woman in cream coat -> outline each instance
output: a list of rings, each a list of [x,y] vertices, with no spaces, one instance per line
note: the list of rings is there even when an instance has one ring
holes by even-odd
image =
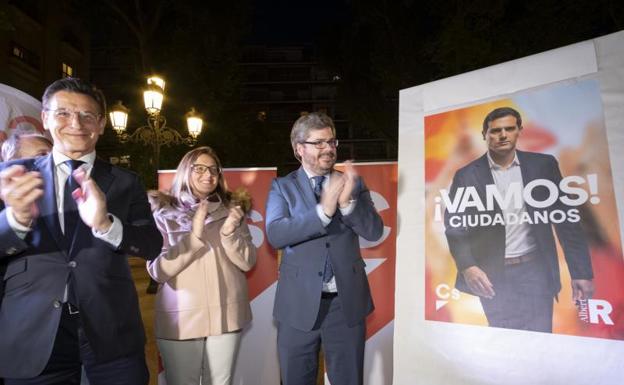
[[[233,369],[241,337],[241,330],[252,320],[245,272],[254,266],[256,257],[255,250],[249,230],[244,219],[243,207],[248,208],[250,202],[234,202],[223,178],[220,162],[215,152],[210,147],[200,147],[187,153],[180,162],[172,185],[170,197],[162,198],[154,214],[155,219],[164,239],[163,251],[156,259],[147,263],[148,272],[159,284],[155,307],[155,333],[159,350],[162,357],[167,385],[205,384],[219,385],[231,383]]]

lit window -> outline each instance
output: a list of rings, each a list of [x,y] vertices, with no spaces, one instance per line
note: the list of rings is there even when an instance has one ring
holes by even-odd
[[[62,63],[62,76],[63,78],[68,77],[72,77],[73,75],[73,67],[65,63]]]
[[[41,59],[38,54],[14,42],[11,42],[11,46],[10,53],[13,57],[19,60],[23,63],[29,66],[35,70],[39,70],[41,67]]]
[[[25,58],[24,57],[24,51],[19,47],[14,45],[12,50],[13,56],[17,57],[21,59]]]

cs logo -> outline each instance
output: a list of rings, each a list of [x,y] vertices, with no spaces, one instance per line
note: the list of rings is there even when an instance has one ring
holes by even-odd
[[[247,223],[252,237],[252,242],[256,248],[260,248],[264,241],[264,233],[261,228],[252,223],[257,223],[262,222],[264,218],[262,216],[259,212],[255,210],[251,210],[247,215],[248,219],[250,220],[251,224]]]
[[[437,285],[435,290],[437,299],[436,302],[436,310],[438,310],[447,304],[451,300],[458,300],[460,297],[460,291],[454,288],[452,288],[448,285],[444,283]]]

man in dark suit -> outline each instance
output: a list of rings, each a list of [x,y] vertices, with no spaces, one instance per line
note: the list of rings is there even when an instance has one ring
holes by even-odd
[[[53,152],[46,156],[0,164],[0,230],[0,257],[7,265],[4,281],[5,291],[0,312],[0,377],[5,377],[6,384],[79,384],[82,363],[92,385],[105,384],[147,384],[149,379],[144,354],[145,337],[136,293],[126,256],[131,255],[152,259],[161,251],[162,239],[154,224],[145,192],[136,175],[95,158],[95,146],[106,125],[104,95],[92,85],[79,79],[65,78],[52,83],[43,94],[42,122],[54,139]]]
[[[552,221],[563,250],[571,276],[574,301],[591,298],[594,290],[590,255],[583,231],[573,211],[558,199],[550,207],[536,208],[522,200],[519,204],[512,200],[502,208],[496,200],[490,211],[478,210],[479,204],[468,204],[466,210],[459,213],[445,212],[446,235],[451,253],[456,263],[458,272],[456,288],[479,297],[490,326],[546,332],[552,332],[553,300],[561,289],[559,266]],[[516,145],[522,131],[522,119],[517,111],[507,106],[491,111],[484,120],[482,135],[488,146],[488,152],[456,172],[450,191],[451,199],[475,187],[480,202],[487,202],[486,193],[488,184],[504,197],[513,189],[520,190],[532,182],[539,185],[531,190],[533,202],[546,202],[551,192],[545,185],[559,186],[562,177],[556,160],[553,156],[516,150]],[[556,221],[549,215],[557,210]],[[561,221],[561,215],[573,214]],[[489,223],[476,223],[477,218]],[[564,195],[559,190],[557,199]]]
[[[349,162],[342,173],[334,170],[337,144],[333,120],[323,113],[311,113],[296,120],[291,133],[291,143],[295,156],[301,163],[300,168],[284,177],[274,180],[267,201],[266,229],[269,242],[276,248],[283,249],[273,315],[278,322],[278,352],[283,385],[316,385],[319,349],[322,344],[329,379],[334,384],[362,384],[364,350],[366,329],[365,318],[374,309],[357,236],[373,241],[382,237],[383,223],[375,209],[368,190]]]

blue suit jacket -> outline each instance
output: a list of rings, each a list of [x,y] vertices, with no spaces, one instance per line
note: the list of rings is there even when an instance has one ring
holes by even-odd
[[[25,239],[21,240],[8,225],[6,211],[0,201],[0,262],[7,264],[4,278],[5,290],[0,311],[0,377],[20,378],[37,376],[43,369],[50,357],[62,310],[58,303],[63,299],[66,282],[71,281],[79,302],[81,321],[90,344],[98,360],[105,361],[142,351],[145,341],[137,294],[126,257],[130,255],[153,259],[161,250],[162,238],[153,221],[145,191],[135,174],[99,160],[95,161],[91,176],[106,196],[107,210],[123,222],[123,239],[118,249],[94,237],[90,229],[82,221],[78,224],[72,248],[67,252],[61,246],[61,232],[55,195],[52,155],[0,164],[0,170],[12,164],[23,164],[27,169],[40,171],[44,180],[44,196],[37,201],[39,216]]]
[[[460,272],[470,266],[478,266],[486,273],[494,286],[504,279],[505,235],[505,225],[466,227],[453,227],[448,224],[450,215],[447,210],[445,214],[446,235],[450,251],[456,263],[458,271],[456,283],[457,288],[466,292],[470,292]],[[559,240],[562,246],[572,279],[593,279],[590,255],[581,224],[565,221],[554,225]],[[532,235],[537,242],[539,256],[538,261],[544,270],[548,272],[550,290],[554,297],[561,289],[559,266],[551,223],[530,224]],[[517,151],[524,185],[536,179],[546,179],[558,186],[562,178],[556,159],[550,155],[529,152]],[[452,200],[459,187],[475,186],[482,202],[485,202],[486,186],[495,183],[485,154],[456,172],[450,191],[450,196]],[[549,192],[543,187],[538,187],[533,190],[533,198],[540,202],[546,200]],[[552,206],[542,210],[550,211],[558,209],[566,212],[569,208],[558,200]],[[536,209],[529,205],[524,205],[532,219]],[[502,212],[496,203],[493,211],[486,213],[492,215]],[[474,215],[482,213],[473,208],[464,213]]]
[[[274,317],[279,321],[304,331],[311,330],[316,320],[320,305],[322,286],[322,277],[326,254],[330,257],[343,310],[348,325],[352,326],[364,319],[373,309],[369,286],[364,268],[365,264],[361,256],[358,235],[372,241],[380,238],[383,231],[383,223],[373,204],[368,190],[359,177],[352,196],[357,200],[353,213],[343,217],[338,209],[329,226],[324,227],[315,210],[317,202],[309,180],[304,170],[300,168],[284,177],[275,179],[270,190],[266,206],[266,230],[269,242],[276,248],[283,249],[274,308]]]

